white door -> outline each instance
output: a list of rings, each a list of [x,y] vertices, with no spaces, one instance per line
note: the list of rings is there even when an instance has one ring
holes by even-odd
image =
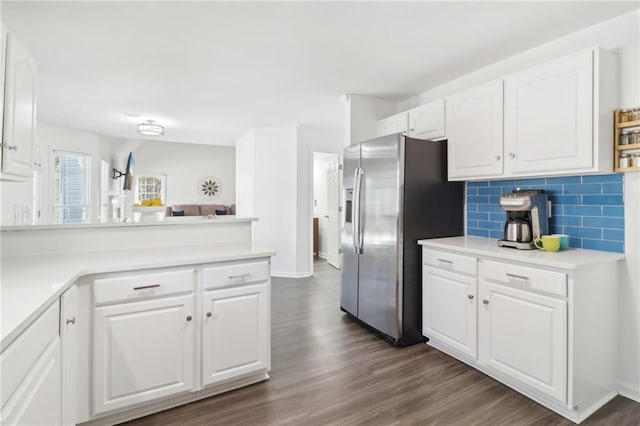
[[[505,148],[507,173],[515,174],[554,170],[587,169],[593,167],[593,52],[589,50],[514,75],[505,79]]]
[[[2,425],[22,425],[26,426],[43,425],[57,425],[62,424],[61,373],[61,356],[60,339],[56,338],[36,363],[16,392],[1,410]]]
[[[94,314],[94,403],[95,414],[126,407],[181,392],[188,391],[193,388],[194,343],[193,296],[172,297],[96,308]]]
[[[503,172],[503,87],[501,80],[463,92],[446,99],[446,109],[448,152],[448,175],[450,180],[459,180],[500,176]]]
[[[7,34],[6,49],[6,63],[3,135],[2,144],[2,172],[14,175],[28,177],[32,175],[33,169],[33,149],[36,121],[36,77],[37,73],[36,64],[28,53],[12,34]]]
[[[415,108],[408,111],[409,121],[409,127],[408,136],[420,139],[439,139],[445,137],[445,104],[444,100],[438,100]]]
[[[423,291],[422,295],[423,323],[423,335],[446,344],[457,350],[470,356],[475,359],[477,354],[477,325],[476,278],[468,277],[430,267],[423,267]]]
[[[479,361],[488,368],[493,369],[564,403],[566,399],[567,367],[567,302],[557,299],[497,284],[484,280],[480,282],[479,311]]]
[[[270,320],[268,284],[260,284],[205,292],[203,311],[203,385],[213,384],[270,368]]]
[[[76,387],[77,379],[76,372],[78,368],[77,359],[78,299],[77,290],[77,286],[73,284],[61,297],[60,330],[62,345],[62,399],[63,403],[62,412],[62,425],[76,425]]]
[[[331,163],[327,173],[327,217],[326,227],[327,243],[327,259],[328,263],[336,268],[340,269],[342,265],[340,217],[341,213],[340,204],[340,200],[342,181],[341,155],[336,154],[336,161]]]

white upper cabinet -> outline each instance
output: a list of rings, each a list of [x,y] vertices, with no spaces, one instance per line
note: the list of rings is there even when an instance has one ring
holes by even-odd
[[[503,86],[501,80],[457,94],[446,100],[447,133],[448,145],[448,175],[450,180],[464,180],[474,178],[500,176],[503,172]]]
[[[36,79],[37,73],[36,64],[29,54],[13,35],[9,33],[6,37],[6,54],[3,131],[2,138],[2,173],[15,176],[30,177],[33,171],[32,149],[34,141],[36,122]]]
[[[428,140],[445,138],[445,105],[444,100],[438,100],[415,108],[408,111],[408,119],[409,125],[408,132],[408,136],[415,138]]]
[[[534,68],[526,70],[505,79],[505,132],[506,172],[515,175],[551,171],[588,170],[594,166],[593,101],[593,51],[589,50]]]
[[[377,122],[376,136],[380,137],[396,133],[406,133],[408,128],[408,112],[403,112],[386,118],[382,119]]]

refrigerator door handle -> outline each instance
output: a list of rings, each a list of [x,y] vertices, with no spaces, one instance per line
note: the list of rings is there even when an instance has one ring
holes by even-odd
[[[354,219],[354,244],[355,250],[357,254],[361,254],[363,252],[362,247],[362,230],[361,219],[362,221],[361,206],[362,178],[364,174],[364,170],[361,168],[357,168],[355,174],[355,183],[354,206],[355,210]]]
[[[358,185],[359,168],[355,168],[354,173],[354,189],[353,200],[351,206],[351,213],[353,230],[352,232],[352,236],[354,252],[357,254],[359,253],[358,244],[357,232],[359,220],[358,210],[359,198],[359,183]]]

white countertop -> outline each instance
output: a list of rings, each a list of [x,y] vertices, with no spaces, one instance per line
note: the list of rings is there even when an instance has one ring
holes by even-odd
[[[123,222],[100,222],[76,224],[50,224],[32,225],[4,226],[0,227],[0,231],[4,232],[13,231],[61,230],[74,229],[99,228],[146,227],[153,226],[184,226],[205,225],[228,224],[253,222],[259,219],[255,217],[239,217],[232,214],[227,216],[220,216],[208,217],[204,216],[184,217],[169,217],[162,221]]]
[[[497,246],[497,240],[470,236],[454,237],[420,240],[418,244],[428,247],[453,251],[503,260],[532,263],[543,266],[568,270],[575,270],[579,268],[590,267],[605,263],[614,262],[624,259],[623,254],[573,248],[557,252],[547,252],[540,250],[520,250]]]
[[[128,250],[115,250],[68,254],[60,254],[1,257],[0,306],[0,350],[2,350],[57,298],[81,276],[92,274],[186,265],[275,256],[274,250],[259,249],[242,242],[242,244],[211,244]]]

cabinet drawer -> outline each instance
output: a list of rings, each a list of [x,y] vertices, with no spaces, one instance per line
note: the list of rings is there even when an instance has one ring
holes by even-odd
[[[475,257],[456,254],[424,248],[423,251],[423,264],[454,272],[475,276],[477,275],[477,260]]]
[[[257,262],[246,262],[205,268],[203,272],[204,285],[205,289],[217,288],[240,285],[264,281],[268,280],[270,275],[269,270],[269,265],[267,261],[261,261]]]
[[[547,293],[565,297],[567,296],[567,276],[563,273],[537,269],[516,265],[498,262],[488,261],[483,261],[480,265],[480,275],[488,280],[507,285],[535,290]]]
[[[194,281],[194,271],[190,269],[188,270],[171,271],[132,275],[125,275],[112,278],[98,279],[94,280],[94,292],[95,302],[97,305],[101,304],[135,300],[144,298],[155,297],[160,297],[183,293],[188,293],[193,291]]]
[[[0,399],[2,407],[12,395],[46,349],[59,335],[59,318],[60,310],[59,301],[56,301],[21,334],[0,356],[0,370],[2,374]]]

